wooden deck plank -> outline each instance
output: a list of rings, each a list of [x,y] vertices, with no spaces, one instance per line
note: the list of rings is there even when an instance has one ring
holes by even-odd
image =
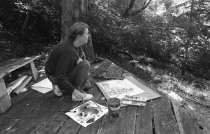
[[[40,125],[37,125],[31,133],[32,134],[36,133],[37,134],[52,134],[56,133],[67,119],[67,115],[66,117],[65,112],[67,112],[71,109],[77,106],[78,104],[79,106],[79,102],[72,102],[70,98],[70,96],[65,96],[63,102],[63,103],[59,109],[57,109],[55,113],[47,120],[40,123]]]
[[[200,125],[201,126],[198,121],[195,115],[194,115],[190,112],[188,111],[190,110],[177,104],[173,101],[172,103],[174,108],[175,108],[175,112],[177,120],[179,120],[179,124],[177,125],[181,126],[181,129],[184,134],[204,134],[203,127],[201,129]]]
[[[191,113],[186,110],[182,109],[184,110],[181,110],[181,116],[183,124],[183,128],[184,128],[186,134],[203,134],[202,128],[201,130],[199,127],[199,125],[197,120]]]
[[[151,101],[149,101],[147,102],[145,107],[138,107],[137,112],[137,116],[135,130],[135,134],[152,134],[153,132],[153,126],[154,128],[152,121],[153,123],[153,117],[152,113],[153,114],[151,110],[152,110],[151,107]]]
[[[46,76],[39,76],[39,79],[31,81],[28,85],[27,84],[25,88],[29,89],[25,92],[20,93],[22,94],[15,95],[17,94],[12,94],[11,97],[12,105],[19,105],[17,103],[21,100],[25,98],[26,96],[32,92],[37,92],[38,94],[38,92],[33,90],[31,87],[31,85],[36,83],[46,78]]]
[[[6,86],[4,82],[3,78],[0,78],[0,113],[2,113],[6,112],[6,111],[11,105],[11,101],[10,97],[7,92]]]
[[[12,96],[11,99],[12,105],[16,105],[20,100],[25,99],[26,96],[30,94],[30,93],[34,91],[33,89],[32,91],[30,87],[26,87],[28,90],[27,91],[17,95],[12,94],[14,95],[10,95]]]
[[[178,127],[179,129],[180,134],[186,134],[184,130],[183,125],[180,114],[179,110],[179,106],[176,104],[175,100],[171,99],[172,104],[176,118]]]
[[[152,134],[153,132],[153,112],[151,106],[152,106],[151,101],[147,101],[146,106],[144,107],[137,107],[136,116],[135,133],[136,134],[142,134],[140,133],[147,134]],[[144,82],[138,78],[138,77],[133,74],[132,74],[126,70],[125,69],[122,76],[124,77],[129,76],[135,77],[134,78],[141,82],[145,84],[145,82]]]
[[[14,126],[22,120],[24,120],[26,115],[30,113],[32,111],[43,101],[49,97],[50,93],[44,95],[36,91],[33,91],[23,99],[22,99],[17,103],[10,108],[7,112],[7,113],[1,116],[0,119],[0,133],[6,133],[10,131],[12,131],[12,127]]]
[[[172,107],[170,101],[166,98],[164,94],[160,94],[162,95],[162,97],[153,101],[152,100],[152,105],[154,116],[155,132],[158,134],[179,134],[179,130],[177,124],[175,116],[172,110]]]
[[[177,102],[171,98],[171,102],[174,109],[175,114],[177,121],[178,127],[179,125],[180,134],[205,134],[209,133],[206,127],[206,125],[209,126],[209,124],[202,124],[205,122],[203,121],[200,123],[198,119],[199,119],[198,115],[195,114],[195,115],[190,112],[188,108],[184,107],[183,107]],[[207,123],[206,121],[205,123]]]
[[[135,129],[136,112],[137,108],[136,106],[129,106],[121,108],[120,113],[121,113],[120,117],[118,117],[114,118],[109,115],[106,115],[103,120],[97,132],[97,134],[122,134],[133,134]]]
[[[50,96],[45,100],[25,117],[25,119],[21,121],[16,125],[11,129],[16,130],[11,133],[20,134],[28,134],[41,123],[44,122],[49,119],[60,106],[61,106],[63,97],[57,97],[52,94]]]

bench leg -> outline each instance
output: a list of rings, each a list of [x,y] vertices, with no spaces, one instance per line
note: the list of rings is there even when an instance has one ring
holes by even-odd
[[[10,97],[7,92],[7,91],[3,78],[0,78],[0,113],[4,113],[11,105],[11,101]]]
[[[35,81],[38,77],[38,73],[35,66],[34,62],[33,61],[30,63],[33,77],[33,78]]]

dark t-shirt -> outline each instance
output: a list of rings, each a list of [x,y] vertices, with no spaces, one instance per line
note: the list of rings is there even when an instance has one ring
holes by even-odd
[[[77,65],[77,61],[78,59],[82,54],[82,49],[74,47],[72,42],[68,40],[61,42],[55,46],[52,50],[48,59],[45,65],[45,70],[46,74],[51,75],[52,75],[57,79],[57,83],[56,83],[61,90],[70,92],[71,94],[75,88],[72,84],[68,79],[68,73],[70,73],[73,68]]]

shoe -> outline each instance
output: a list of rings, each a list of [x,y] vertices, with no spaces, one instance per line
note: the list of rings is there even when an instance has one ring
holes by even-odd
[[[74,91],[72,95],[72,101],[87,101],[92,99],[93,97],[93,95],[92,94],[82,93],[77,90],[78,91]],[[77,95],[76,96],[76,94],[77,94]]]
[[[61,91],[57,85],[53,85],[53,91],[54,95],[59,97],[63,95]]]

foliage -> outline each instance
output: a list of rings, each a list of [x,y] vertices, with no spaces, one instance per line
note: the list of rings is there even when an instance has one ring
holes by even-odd
[[[210,26],[209,22],[208,17],[207,17],[210,12],[210,5],[205,2],[206,1],[196,0],[197,1],[193,0],[192,1],[188,1],[170,8],[162,15],[162,18],[167,18],[164,20],[166,20],[164,32],[166,35],[156,41],[159,43],[156,45],[163,45],[163,44],[167,46],[167,49],[164,51],[169,51],[171,55],[171,59],[173,60],[175,64],[183,68],[183,72],[190,71],[196,74],[202,75],[207,73],[209,70],[205,68],[210,67],[208,66],[202,66],[199,61],[201,56],[208,51],[210,43],[209,36],[210,38],[209,30]],[[202,61],[206,61],[209,59],[202,59]]]
[[[143,48],[144,50],[143,44],[146,48],[148,40],[145,32],[144,34],[144,31],[141,31],[142,27],[143,26],[135,23],[139,23],[144,20],[140,20],[133,17],[124,17],[123,15],[125,11],[125,9],[128,5],[128,1],[122,0],[118,1],[108,0],[91,0],[90,3],[88,15],[88,19],[87,23],[91,26],[92,30],[91,29],[94,38],[93,39],[94,44],[98,44],[103,45],[109,47],[117,46],[118,47],[124,47],[132,49],[134,49],[138,48],[139,50]],[[139,36],[144,36],[144,38],[140,39]],[[143,16],[138,14],[135,16]],[[141,4],[138,6],[141,7]],[[140,44],[138,43],[143,42]]]
[[[112,49],[117,49],[126,50],[137,55],[144,55],[175,66],[182,68],[184,75],[187,71],[196,75],[210,79],[209,63],[210,29],[210,5],[208,0],[132,0],[89,0],[89,9],[84,21],[89,24],[93,40],[94,48],[97,54],[107,53],[112,54]],[[45,45],[57,43],[60,39],[61,31],[61,8],[59,0],[8,0],[6,1],[0,0],[0,18],[4,18],[0,20],[0,58],[3,59],[13,57],[23,56],[30,53],[39,52],[43,51]]]
[[[134,15],[132,13],[141,9],[147,1],[129,0],[131,1],[121,0],[91,0],[88,15],[88,24],[91,25],[94,45],[98,49],[104,50],[103,45],[110,49],[114,47],[121,49],[125,48],[133,51],[133,53],[146,55],[159,60],[182,68],[183,74],[187,71],[199,76],[209,72],[209,64],[200,64],[202,62],[209,63],[207,57],[209,50],[210,43],[209,38],[209,20],[210,6],[206,0],[191,0],[187,1],[163,0],[158,0],[149,2],[149,5],[143,10]],[[128,15],[124,14],[129,7]],[[210,78],[210,76],[206,76],[206,78]],[[132,2],[134,2],[132,6]]]
[[[1,47],[7,49],[13,53],[9,57],[15,57],[24,56],[28,54],[42,50],[44,44],[52,43],[58,41],[60,37],[60,24],[61,12],[61,8],[58,0],[54,1],[50,0],[45,1],[37,0],[28,1],[26,0],[13,0],[3,1],[0,2],[1,7],[0,8],[1,12],[0,13],[0,18],[2,18],[0,22],[1,30],[0,28],[1,40],[1,44],[0,42]],[[5,46],[10,46],[6,48]]]

